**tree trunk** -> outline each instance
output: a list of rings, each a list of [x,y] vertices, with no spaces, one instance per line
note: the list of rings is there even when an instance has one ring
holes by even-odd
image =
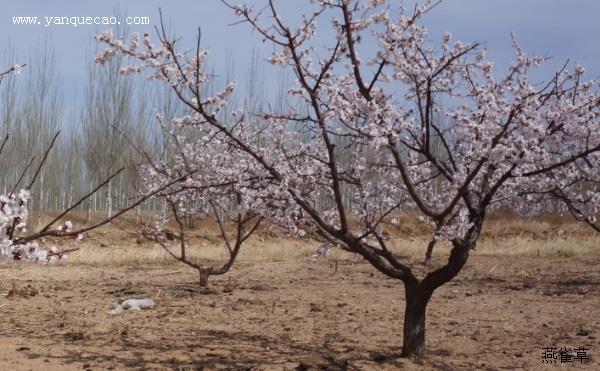
[[[42,171],[39,178],[40,182],[39,194],[38,198],[36,214],[32,215],[30,219],[30,223],[29,227],[34,230],[40,223],[42,218],[42,214],[44,211],[44,175]]]
[[[406,305],[405,312],[402,356],[406,357],[413,356],[418,356],[424,353],[425,349],[425,340],[426,308],[429,301],[435,290],[451,280],[461,271],[468,258],[470,249],[474,246],[474,241],[481,228],[481,221],[484,219],[479,219],[478,224],[474,224],[468,232],[464,240],[453,240],[453,247],[446,265],[438,269],[427,274],[425,278],[420,282],[416,278],[404,282],[405,286]],[[430,243],[427,250],[433,250],[434,243]],[[431,242],[436,242],[434,238]]]
[[[426,295],[416,287],[412,285],[406,288],[406,301],[404,321],[402,357],[419,356],[423,354],[425,350],[426,308],[431,295]]]
[[[203,287],[207,287],[208,285],[209,274],[207,270],[199,270],[199,286]]]
[[[86,220],[86,224],[90,223],[91,219],[92,202],[91,197],[89,200],[88,198],[87,205]]]
[[[112,198],[113,194],[112,189],[112,181],[111,179],[108,183],[107,188],[107,218],[109,218],[112,214]]]

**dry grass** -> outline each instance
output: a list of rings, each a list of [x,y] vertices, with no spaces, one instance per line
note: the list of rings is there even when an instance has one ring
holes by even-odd
[[[556,215],[549,215],[534,219],[515,218],[507,214],[497,214],[490,218],[484,227],[475,254],[498,255],[553,256],[596,255],[600,254],[600,235],[581,223],[577,223],[567,217]],[[92,232],[86,238],[84,243],[77,246],[82,248],[69,256],[69,264],[101,266],[118,265],[166,265],[178,263],[164,251],[148,240],[140,244],[136,243],[137,231],[132,214],[117,221]],[[263,227],[244,246],[239,257],[239,262],[288,261],[309,260],[316,250],[318,243],[313,240],[304,240],[285,237],[282,231],[267,225]],[[390,248],[399,256],[410,261],[420,261],[424,258],[425,250],[431,236],[429,227],[419,222],[408,214],[400,214],[398,225],[384,225],[384,233],[388,238]],[[208,220],[199,221],[197,228],[189,233],[190,239],[188,255],[203,262],[212,263],[222,261],[225,257],[225,251],[216,225]],[[358,257],[335,248],[330,255],[330,259],[352,260],[359,261]],[[449,254],[450,246],[447,242],[436,245],[434,256],[442,259]],[[45,242],[61,244],[65,249],[75,247],[74,243],[55,240]],[[75,216],[72,220],[81,226],[86,220],[81,216]],[[95,215],[94,219],[100,219],[102,215]],[[50,216],[44,216],[49,220]]]
[[[518,238],[502,239],[494,241],[492,240],[483,240],[478,246],[478,252],[482,254],[493,255],[515,255],[538,256],[564,256],[587,255],[596,255],[600,254],[600,235],[592,238],[577,238],[573,239],[565,238],[561,238],[546,240],[538,240],[527,238]]]
[[[554,257],[559,256],[596,255],[600,254],[600,236],[589,238],[578,238],[574,239],[562,238],[543,240],[519,236],[499,239],[481,239],[474,254],[481,255],[515,256],[513,255]],[[79,251],[72,253],[69,257],[69,264],[100,266],[139,265],[168,265],[178,263],[159,247],[130,245],[131,246],[99,247],[93,244],[85,244]],[[268,262],[309,260],[316,250],[317,244],[309,241],[291,240],[270,241],[260,242],[255,240],[249,242],[242,250],[238,259],[239,262]],[[412,239],[395,239],[389,244],[396,255],[410,261],[421,261],[424,257],[425,250],[428,240],[420,238]],[[188,256],[206,263],[216,263],[225,259],[225,253],[222,246],[210,245],[201,246],[192,244],[187,251]],[[335,249],[327,259],[348,260],[359,261],[357,256]],[[450,243],[440,243],[436,248],[434,256],[444,257],[450,253]]]
[[[116,265],[150,265],[157,264],[164,265],[179,263],[160,247],[147,244],[141,246],[133,244],[129,246],[98,247],[93,244],[86,244],[78,251],[72,253],[69,257],[69,264],[101,266]],[[255,240],[248,242],[241,251],[237,261],[254,262],[268,261],[272,262],[283,261],[293,261],[307,259],[314,253],[316,248],[314,244],[308,244],[303,241],[286,240],[263,242]],[[204,244],[194,244],[188,247],[186,253],[189,258],[198,260],[209,264],[224,261],[226,254],[223,246]],[[179,252],[175,247],[174,252]]]

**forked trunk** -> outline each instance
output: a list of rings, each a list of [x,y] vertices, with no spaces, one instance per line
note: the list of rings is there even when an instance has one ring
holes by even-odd
[[[413,356],[418,356],[424,353],[425,349],[425,336],[426,314],[427,305],[433,294],[436,289],[453,279],[462,269],[468,258],[470,249],[474,246],[474,237],[469,235],[470,238],[465,241],[453,241],[454,248],[452,250],[447,264],[446,265],[427,274],[425,278],[420,282],[415,278],[404,281],[406,302],[404,324],[402,356],[406,357]],[[479,224],[471,229],[469,233],[478,233],[482,224]],[[428,250],[432,250],[435,240],[429,245]]]

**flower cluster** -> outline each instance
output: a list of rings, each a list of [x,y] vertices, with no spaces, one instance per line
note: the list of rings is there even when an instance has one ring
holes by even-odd
[[[15,243],[15,239],[19,233],[26,233],[26,225],[28,214],[27,203],[31,196],[29,191],[21,190],[17,195],[13,194],[8,194],[0,195],[0,257],[11,260],[20,260],[37,262],[43,264],[61,260],[67,256],[60,254],[56,247],[51,247],[47,249],[42,248],[37,242],[30,242],[22,244]],[[66,232],[71,226],[71,222],[67,222],[58,228],[59,231]]]

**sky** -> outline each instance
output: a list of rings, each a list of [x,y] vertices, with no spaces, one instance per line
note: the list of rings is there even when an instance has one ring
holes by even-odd
[[[92,35],[104,30],[106,26],[83,25],[76,27],[69,25],[56,25],[44,26],[44,17],[65,16],[111,16],[118,12],[127,16],[150,17],[151,26],[129,26],[129,32],[154,32],[152,27],[159,22],[158,11],[160,7],[174,35],[182,38],[182,45],[193,43],[197,28],[201,26],[204,47],[210,49],[210,63],[217,70],[224,65],[228,52],[233,60],[236,78],[243,80],[253,48],[264,60],[271,49],[246,25],[233,25],[237,19],[219,0],[56,0],[3,1],[0,19],[0,49],[6,56],[0,60],[7,65],[6,51],[13,46],[18,61],[26,59],[44,39],[53,44],[62,83],[61,89],[67,101],[77,101],[84,91],[86,65],[94,56]],[[567,59],[585,66],[590,78],[600,77],[600,26],[597,19],[600,12],[600,0],[444,0],[421,23],[428,27],[432,40],[438,39],[445,30],[451,32],[454,39],[482,42],[488,50],[488,56],[497,60],[497,68],[504,68],[509,64],[514,53],[511,47],[511,32],[515,34],[520,45],[527,51],[546,55],[553,58],[542,73],[550,73],[561,66]],[[293,17],[301,14],[308,4],[308,0],[280,0],[276,2],[284,17]],[[37,16],[42,25],[13,25],[13,16]],[[267,0],[237,0],[260,7]],[[413,2],[397,0],[393,4],[410,6]],[[321,30],[324,40],[329,34],[326,26]]]

